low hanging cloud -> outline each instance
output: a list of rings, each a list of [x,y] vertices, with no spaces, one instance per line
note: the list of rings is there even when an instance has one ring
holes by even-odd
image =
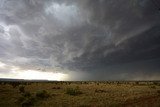
[[[70,80],[77,80],[122,79],[137,79],[150,79],[148,75],[153,75],[151,79],[156,79],[160,76],[159,72],[160,68],[158,64],[160,61],[160,13],[159,11],[152,1],[148,0],[111,0],[56,0],[15,0],[11,1],[5,0],[0,0],[0,61],[8,65],[12,65],[20,67],[22,69],[36,69],[48,72],[55,72],[53,68],[59,67],[61,72],[71,75]],[[160,1],[156,1],[158,5]],[[4,71],[0,71],[1,74]],[[137,77],[140,73],[141,75]],[[131,74],[135,73],[135,75]]]

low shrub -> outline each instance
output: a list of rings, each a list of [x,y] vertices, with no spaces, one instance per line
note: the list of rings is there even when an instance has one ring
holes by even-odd
[[[62,89],[59,87],[54,87],[51,89]]]
[[[34,97],[27,97],[29,98],[25,98],[21,103],[21,106],[24,107],[26,107],[34,105],[35,99]]]
[[[95,92],[96,93],[106,93],[108,91],[100,89],[98,89],[100,90],[96,89]]]
[[[13,88],[15,88],[21,84],[17,82],[13,82],[9,84],[12,85]]]
[[[77,88],[67,88],[66,93],[67,94],[76,96],[75,95],[83,94],[82,93],[82,91],[80,91],[79,87],[75,87]]]
[[[25,87],[22,85],[19,86],[19,91],[22,93],[26,92],[25,91]]]
[[[36,92],[36,97],[39,98],[43,98],[41,99],[45,98],[48,98],[49,97],[49,93],[48,95],[47,91],[43,90],[40,90]]]
[[[22,107],[26,107],[34,105],[35,101],[36,101],[34,97],[30,95],[32,94],[30,92],[26,92],[22,94],[21,95],[18,99],[17,101]]]
[[[138,85],[139,85],[139,81],[136,81],[135,84]]]
[[[156,86],[152,85],[153,86],[149,86],[151,87],[149,88],[156,89]]]
[[[24,97],[31,97],[31,93],[30,92],[26,92],[22,94]]]
[[[23,107],[26,107],[34,105],[34,103],[45,98],[48,98],[49,97],[49,93],[48,95],[47,91],[43,90],[41,90],[37,91],[35,94],[31,94],[30,92],[21,91],[24,92],[20,94],[22,95],[18,98],[17,102]],[[24,88],[20,89],[23,90],[23,89]]]
[[[20,96],[17,101],[19,103],[23,102],[25,99],[25,97],[24,96]]]
[[[157,92],[160,96],[160,90],[157,90]]]

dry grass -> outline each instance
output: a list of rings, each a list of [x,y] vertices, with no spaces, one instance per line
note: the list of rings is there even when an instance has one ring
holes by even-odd
[[[47,82],[38,82],[40,83],[33,82],[31,83],[19,84],[20,86],[13,87],[12,83],[1,83],[0,88],[0,107],[21,107],[23,102],[28,103],[27,100],[32,101],[30,105],[26,105],[27,107],[29,106],[42,107],[104,107],[108,106],[115,107],[119,106],[124,107],[122,106],[130,107],[134,106],[143,107],[159,107],[160,105],[160,83],[158,82],[126,82]],[[50,97],[43,98],[41,99],[37,97],[36,96],[37,92],[41,91],[44,90],[46,94]],[[31,94],[30,97],[29,97],[22,99],[22,102],[18,102],[18,99],[22,97],[27,97],[23,95],[25,95],[25,92],[29,92]],[[70,94],[66,94],[68,89],[73,89],[70,91],[81,92],[80,94],[73,95],[69,93]],[[24,93],[19,92],[19,88],[22,84],[26,88]],[[74,89],[77,89],[78,86],[78,91]],[[30,99],[34,99],[35,100],[30,100]]]

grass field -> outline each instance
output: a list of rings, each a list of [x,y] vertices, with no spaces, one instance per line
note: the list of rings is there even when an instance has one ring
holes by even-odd
[[[160,82],[158,82],[152,81],[148,82],[140,81],[142,82],[130,81],[131,82],[119,81],[93,82],[91,81],[87,82],[83,81],[85,82],[0,82],[0,107],[26,107],[30,106],[39,107],[160,107]]]

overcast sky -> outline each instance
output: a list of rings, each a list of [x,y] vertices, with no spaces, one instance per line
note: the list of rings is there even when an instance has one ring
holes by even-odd
[[[0,78],[12,78],[35,79],[67,80],[155,80],[160,79],[160,9],[160,0],[0,0]]]

